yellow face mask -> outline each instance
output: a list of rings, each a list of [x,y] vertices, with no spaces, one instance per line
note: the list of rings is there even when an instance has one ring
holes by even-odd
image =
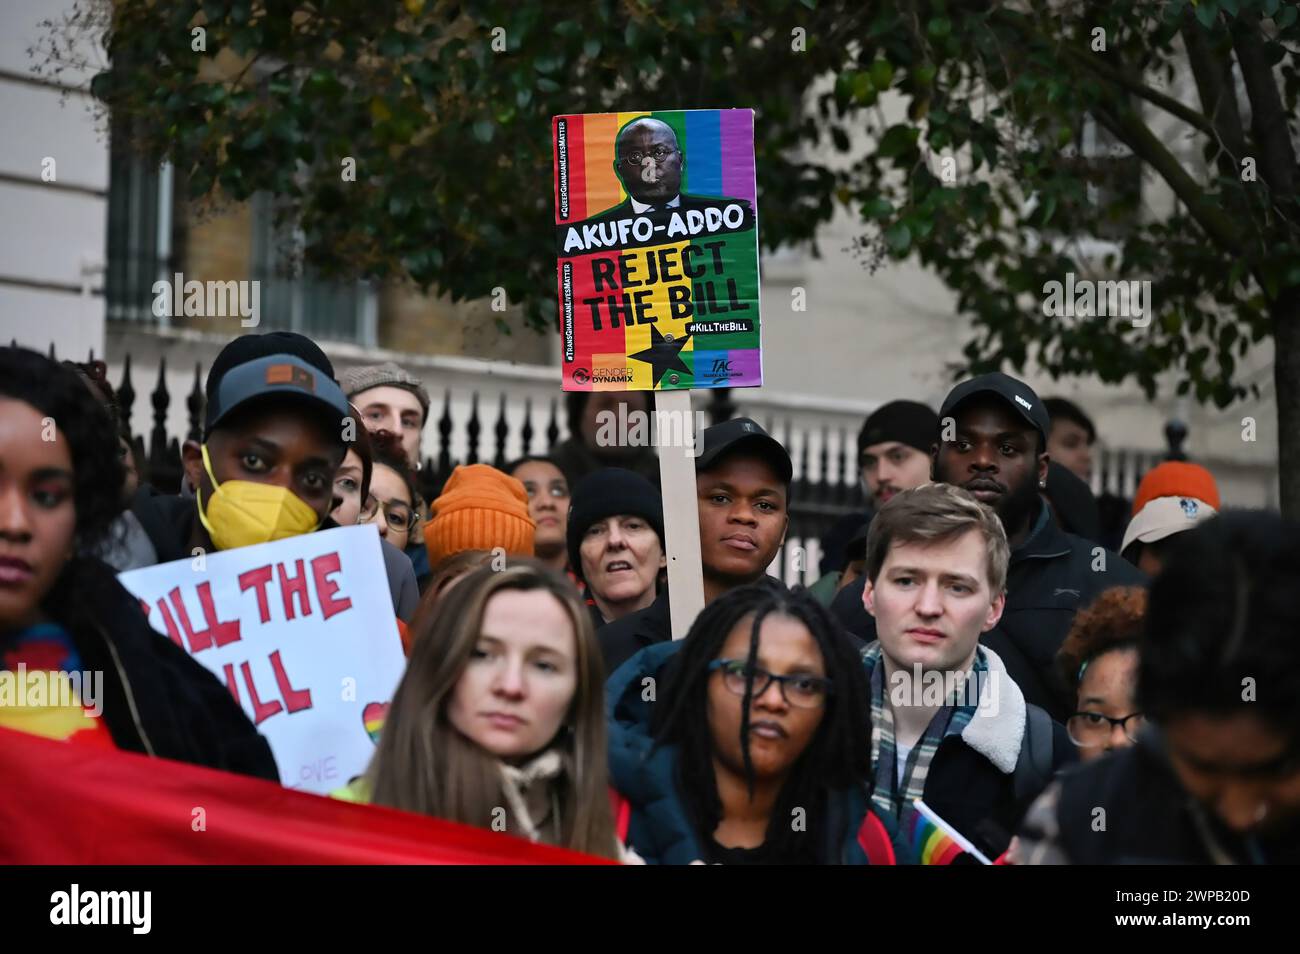
[[[313,509],[286,488],[242,480],[229,480],[219,485],[212,472],[207,448],[205,443],[201,449],[205,469],[215,490],[205,506],[196,487],[196,497],[199,519],[219,551],[285,539],[314,531],[322,521]]]

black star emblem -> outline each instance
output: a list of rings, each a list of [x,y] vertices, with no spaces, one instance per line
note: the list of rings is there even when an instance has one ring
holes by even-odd
[[[674,340],[668,340],[661,334],[656,325],[651,326],[652,343],[649,349],[627,356],[631,359],[642,361],[652,365],[652,383],[656,386],[667,371],[674,370],[690,374],[690,369],[680,357],[680,352],[691,336],[688,334]]]

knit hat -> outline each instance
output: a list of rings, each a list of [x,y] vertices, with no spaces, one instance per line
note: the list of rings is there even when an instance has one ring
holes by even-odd
[[[612,516],[625,514],[639,516],[646,520],[656,532],[663,547],[665,539],[661,498],[660,493],[648,479],[638,473],[622,468],[602,468],[582,478],[572,490],[567,524],[566,537],[570,569],[581,579],[580,545],[588,529],[599,521]]]
[[[929,454],[939,428],[938,417],[931,408],[918,402],[903,400],[887,402],[868,416],[858,436],[859,455],[867,447],[887,442],[898,442]]]
[[[1221,508],[1221,501],[1215,480],[1207,469],[1194,463],[1175,461],[1167,461],[1158,465],[1147,473],[1140,482],[1133,502],[1132,513],[1135,517],[1151,500],[1163,497],[1190,497],[1204,502],[1217,511]]]
[[[349,400],[359,393],[381,386],[397,387],[412,392],[422,405],[424,420],[427,421],[430,402],[429,394],[420,379],[410,374],[393,362],[386,362],[381,364],[356,367],[345,370],[338,381]]]
[[[456,466],[441,493],[430,505],[431,519],[426,523],[423,532],[431,566],[446,557],[468,549],[492,550],[501,546],[509,555],[534,556],[535,523],[529,516],[527,494],[521,482],[486,464]]]

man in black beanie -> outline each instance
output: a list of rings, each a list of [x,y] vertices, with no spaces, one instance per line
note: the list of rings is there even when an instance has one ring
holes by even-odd
[[[568,518],[566,540],[571,570],[586,584],[586,592],[596,628],[648,607],[656,600],[661,571],[667,566],[660,492],[643,475],[621,468],[603,468],[584,477],[573,490]]]
[[[833,526],[821,540],[822,551],[819,568],[823,576],[843,571],[846,560],[846,546],[870,521],[874,511],[898,492],[918,487],[930,479],[930,452],[938,426],[937,416],[927,405],[907,400],[895,400],[882,405],[867,418],[858,436],[858,456],[863,493],[869,498],[872,509],[844,517]]]

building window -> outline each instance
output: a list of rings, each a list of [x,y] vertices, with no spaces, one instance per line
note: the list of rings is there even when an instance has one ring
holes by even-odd
[[[377,343],[377,297],[369,283],[325,280],[300,264],[303,236],[298,229],[275,224],[275,198],[267,193],[259,193],[253,198],[252,278],[260,282],[261,330],[282,330],[299,332],[315,339],[346,342],[373,348]]]
[[[105,277],[106,316],[109,321],[159,323],[152,310],[154,282],[170,278],[172,175],[169,164],[160,166],[134,153],[129,147],[129,132],[116,123],[111,130]]]

